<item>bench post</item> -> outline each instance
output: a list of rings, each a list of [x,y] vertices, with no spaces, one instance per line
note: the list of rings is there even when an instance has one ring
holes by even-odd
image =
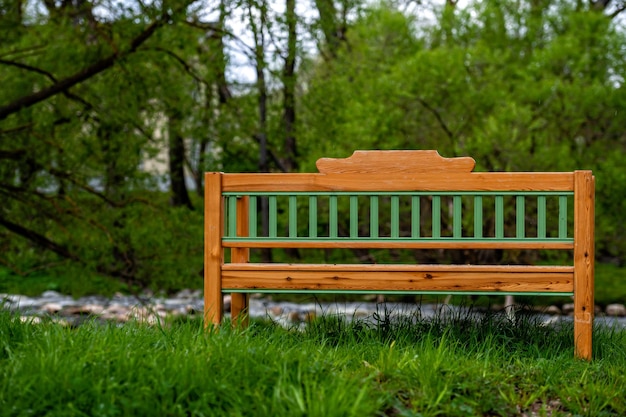
[[[233,325],[240,325],[244,327],[248,327],[249,318],[248,313],[249,293],[231,293],[231,320]],[[237,236],[249,236],[249,197],[247,196],[237,197],[237,223],[236,230]],[[245,263],[249,262],[249,248],[231,248],[231,263]]]
[[[575,201],[574,214],[574,239],[575,243],[574,250],[574,332],[575,354],[578,358],[592,360],[592,338],[594,307],[594,205],[595,179],[590,171],[575,171],[574,176]]]
[[[223,314],[223,300],[221,288],[221,266],[223,262],[223,253],[221,241],[223,233],[223,217],[222,178],[223,174],[218,172],[210,172],[205,174],[205,199],[204,203],[205,227],[204,272],[204,319],[205,327],[211,324],[218,326],[221,322]]]

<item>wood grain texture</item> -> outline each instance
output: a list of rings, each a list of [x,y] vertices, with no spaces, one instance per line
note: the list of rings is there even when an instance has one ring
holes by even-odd
[[[368,174],[383,173],[396,175],[403,173],[441,173],[462,172],[469,173],[474,169],[475,163],[474,159],[469,157],[444,158],[435,150],[390,150],[378,151],[355,151],[349,158],[322,158],[317,160],[316,165],[320,173],[327,174],[351,173],[356,174]]]
[[[298,173],[284,174],[278,173],[256,174],[224,174],[223,191],[234,192],[284,191],[288,192],[327,191],[574,191],[574,173],[560,173],[435,173],[390,175],[382,173],[374,174],[306,174]]]
[[[218,326],[221,322],[223,314],[223,301],[221,289],[222,288],[221,277],[221,267],[223,263],[223,252],[221,244],[221,239],[223,235],[223,213],[222,180],[223,174],[219,173],[205,173],[205,206],[204,210],[205,222],[204,274],[204,311],[205,327],[212,323]]]
[[[574,335],[576,356],[589,361],[592,357],[592,336],[594,309],[594,211],[595,180],[590,171],[575,171],[574,226],[574,236],[575,242],[574,257]]]
[[[305,265],[247,264],[230,264],[223,267],[223,287],[231,289],[245,288],[249,289],[304,290],[318,291],[331,290],[354,290],[371,291],[382,290],[415,291],[426,290],[447,292],[464,291],[551,292],[571,292],[573,288],[573,272],[571,267],[486,267],[427,265]]]
[[[235,325],[247,326],[249,321],[248,313],[249,301],[249,294],[235,293],[231,293],[231,322]],[[237,225],[236,232],[237,236],[248,236],[249,226],[249,218],[248,214],[249,208],[249,197],[245,196],[237,199]],[[231,252],[231,261],[234,263],[247,263],[249,260],[249,248],[233,248]]]

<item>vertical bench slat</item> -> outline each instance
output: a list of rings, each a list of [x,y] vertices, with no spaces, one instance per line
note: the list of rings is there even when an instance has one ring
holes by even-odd
[[[546,207],[546,196],[538,196],[537,201],[537,237],[542,239],[546,238],[547,234],[547,230]]]
[[[441,196],[436,195],[432,197],[432,237],[436,239],[441,237]]]
[[[399,219],[400,215],[399,206],[399,196],[393,195],[391,198],[391,238],[399,238],[399,223],[400,223]]]
[[[420,237],[420,221],[421,217],[420,212],[420,197],[417,195],[413,195],[411,198],[411,214],[412,218],[411,225],[411,237],[415,239]]]
[[[462,197],[459,195],[455,195],[453,198],[453,238],[462,238]]]
[[[522,195],[518,195],[516,198],[516,238],[521,239],[525,237],[525,197]]]
[[[495,195],[495,236],[498,240],[504,238],[504,196],[500,195]]]
[[[379,200],[378,196],[371,195],[370,198],[370,238],[379,238],[379,219],[378,215],[379,211],[378,206],[379,208]]]
[[[258,233],[257,228],[257,196],[249,196],[249,207],[248,211],[249,221],[249,237],[257,237]]]
[[[269,198],[269,237],[277,237],[277,196],[271,195]]]
[[[338,237],[338,211],[337,196],[332,194],[329,198],[329,237],[334,238]]]
[[[289,203],[288,207],[289,215],[289,237],[292,238],[297,237],[297,197],[294,195],[290,195],[288,199]]]
[[[309,196],[309,238],[317,238],[317,196],[311,195],[313,196]]]
[[[358,196],[352,195],[350,198],[350,216],[349,220],[350,224],[350,238],[358,238]]]
[[[559,196],[559,208],[558,225],[559,223],[558,237],[563,239],[567,237],[567,196]]]
[[[228,202],[228,222],[227,235],[230,237],[234,237],[238,234],[236,233],[237,221],[237,199],[240,197],[232,196],[227,198]]]
[[[483,237],[483,195],[475,195],[474,198],[474,237],[479,239]]]
[[[246,313],[249,305],[249,294],[231,293],[231,321],[247,327],[249,318]],[[236,217],[236,236],[248,236],[249,228],[249,213],[250,207],[249,205],[250,197],[245,195],[235,197],[237,214]],[[231,262],[236,263],[245,263],[249,262],[250,256],[250,248],[231,248]]]

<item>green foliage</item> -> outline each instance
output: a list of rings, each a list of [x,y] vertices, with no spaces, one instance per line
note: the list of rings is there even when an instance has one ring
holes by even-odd
[[[477,161],[477,170],[546,171],[593,169],[597,180],[597,254],[599,259],[623,260],[619,254],[624,252],[620,196],[625,193],[623,177],[624,165],[617,162],[623,160],[626,138],[623,131],[625,98],[623,83],[625,78],[624,29],[597,10],[574,9],[570,2],[547,2],[541,6],[531,2],[520,8],[518,2],[472,2],[465,10],[443,8],[435,25],[418,33],[403,29],[410,25],[410,19],[394,12],[384,5],[359,18],[350,32],[347,45],[337,59],[316,69],[301,105],[307,129],[301,137],[311,155],[345,157],[355,149],[438,149],[443,156],[470,155]],[[400,48],[386,47],[389,39],[401,39]],[[330,135],[331,141],[318,143]]]
[[[107,296],[111,296],[117,292],[128,292],[128,286],[115,279],[94,273],[90,274],[84,269],[71,264],[66,264],[55,266],[50,266],[42,270],[33,271],[20,275],[9,269],[0,269],[0,294],[18,294],[35,297],[40,295],[45,291],[51,290],[70,295],[76,298],[84,296],[97,294]]]
[[[477,170],[546,171],[592,169],[596,176],[597,259],[624,266],[626,245],[623,216],[626,182],[623,158],[626,145],[625,38],[623,19],[611,17],[612,9],[600,10],[601,2],[574,2],[566,0],[468,2],[464,7],[447,2],[435,8],[431,20],[424,19],[426,5],[404,8],[398,2],[315,2],[320,19],[297,15],[297,40],[288,36],[289,16],[250,1],[181,1],[98,5],[89,3],[0,1],[0,79],[7,80],[0,91],[0,263],[25,276],[37,271],[58,268],[84,282],[95,275],[113,277],[129,288],[171,289],[197,285],[202,262],[201,201],[186,199],[185,177],[201,195],[203,171],[249,172],[259,170],[259,137],[266,134],[271,170],[280,170],[289,158],[283,86],[297,81],[295,122],[296,160],[291,162],[300,170],[312,172],[319,157],[346,157],[356,149],[437,149],[444,156],[470,155],[477,161]],[[242,62],[263,70],[267,90],[239,78]],[[287,76],[287,38],[297,45],[296,75]],[[249,31],[255,23],[256,45],[232,30],[235,22]],[[59,91],[40,100],[32,100],[55,86]],[[61,88],[64,81],[81,78]]]
[[[23,240],[13,240],[14,248],[4,254],[6,262],[22,274],[25,281],[10,289],[31,294],[35,288],[41,289],[41,284],[29,290],[28,282],[48,282],[45,286],[59,287],[50,289],[67,290],[76,297],[100,288],[105,277],[115,277],[127,291],[139,291],[146,288],[168,291],[199,286],[201,281],[203,238],[201,210],[192,211],[182,208],[169,208],[158,201],[164,198],[156,192],[151,203],[136,203],[114,211],[106,204],[94,199],[81,203],[81,207],[88,212],[86,223],[70,223],[61,227],[53,223],[48,224],[49,233],[60,243],[76,254],[79,259],[78,263],[59,262],[54,254],[31,247]],[[110,293],[119,285],[112,285],[106,293]],[[47,272],[40,271],[43,264]]]

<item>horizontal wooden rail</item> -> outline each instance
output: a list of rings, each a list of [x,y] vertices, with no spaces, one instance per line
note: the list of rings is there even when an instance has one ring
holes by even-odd
[[[450,191],[453,184],[454,191],[509,191],[513,190],[526,191],[574,191],[574,174],[570,172],[562,173],[502,173],[451,173],[444,175],[440,173],[391,176],[384,174],[371,174],[367,175],[353,174],[231,174],[223,176],[223,191],[228,192],[284,191],[289,192],[318,191],[347,191],[351,192],[366,191]]]
[[[487,266],[465,265],[339,265],[231,263],[222,266],[222,285],[225,291],[247,288],[252,290],[259,289],[327,291],[339,290],[349,290],[374,291],[393,289],[397,291],[417,291],[424,290],[448,292],[461,291],[471,291],[544,292],[569,293],[573,291],[573,267],[565,266]]]
[[[337,196],[372,196],[376,197],[391,196],[447,196],[451,197],[458,196],[517,196],[521,195],[526,196],[570,196],[574,194],[573,191],[561,191],[557,190],[543,191],[528,191],[524,190],[512,191],[496,191],[474,190],[452,191],[379,191],[295,191],[291,192],[285,191],[238,191],[222,192],[223,195],[229,197],[254,196],[258,197],[263,196],[314,196],[318,197]]]

